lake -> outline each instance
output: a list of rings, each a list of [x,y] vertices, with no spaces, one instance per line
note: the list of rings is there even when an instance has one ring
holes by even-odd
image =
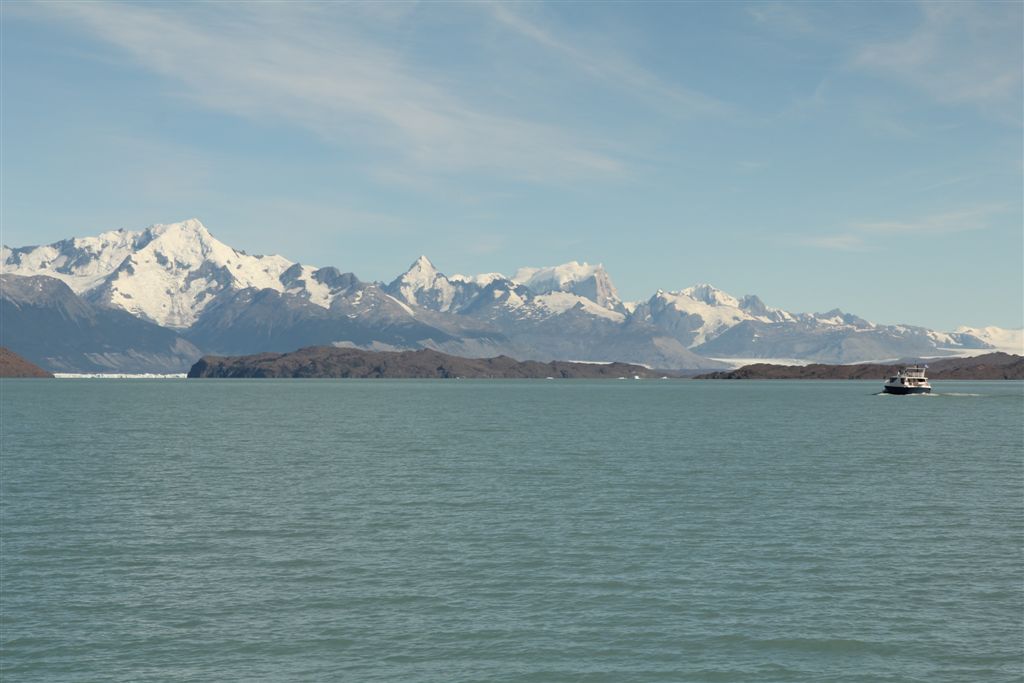
[[[1021,382],[934,382],[935,396],[880,396],[881,382],[838,381],[70,380],[0,381],[0,671],[5,681],[617,681],[1021,681],[1024,674],[1024,386]]]

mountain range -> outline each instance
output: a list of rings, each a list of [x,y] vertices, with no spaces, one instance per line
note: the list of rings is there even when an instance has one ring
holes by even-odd
[[[465,357],[509,356],[519,360],[621,361],[668,369],[717,369],[736,365],[742,358],[832,363],[980,353],[997,349],[1022,354],[1024,339],[1020,330],[962,327],[947,333],[909,325],[878,325],[837,309],[823,313],[794,313],[769,306],[755,295],[735,297],[707,284],[656,293],[644,301],[623,302],[604,266],[573,262],[551,267],[522,267],[514,274],[444,275],[423,255],[391,282],[367,282],[334,267],[315,267],[276,256],[250,255],[218,241],[200,221],[193,219],[134,231],[118,230],[46,245],[0,249],[0,343],[53,372],[181,372],[205,354],[231,355],[291,351],[305,346],[328,345],[381,351],[425,348]]]

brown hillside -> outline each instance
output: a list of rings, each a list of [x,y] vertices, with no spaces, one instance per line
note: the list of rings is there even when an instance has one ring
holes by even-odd
[[[51,373],[33,364],[5,347],[0,347],[0,377],[5,377],[20,378],[27,377],[50,378],[54,377]]]
[[[310,347],[287,353],[270,353],[233,357],[204,356],[187,373],[190,378],[436,378],[578,378],[659,377],[664,374],[641,366],[622,363],[599,364],[556,361],[548,363],[533,361],[518,361],[505,356],[482,359],[462,358],[430,350],[394,352],[375,352],[349,348]]]

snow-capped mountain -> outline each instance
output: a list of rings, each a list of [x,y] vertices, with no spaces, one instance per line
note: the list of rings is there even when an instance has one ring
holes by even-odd
[[[779,309],[766,307],[756,296],[745,297],[742,301],[708,284],[701,284],[675,292],[659,291],[647,301],[635,307],[631,315],[635,319],[643,319],[670,333],[688,347],[695,347],[743,321],[754,320],[770,323],[789,321],[794,319],[793,315]]]
[[[421,255],[408,270],[389,284],[385,290],[396,298],[413,306],[417,306],[440,312],[457,312],[470,302],[489,284],[494,280],[504,278],[500,274],[494,273],[471,277],[460,275],[447,276],[439,272],[427,257]]]
[[[297,296],[325,309],[352,287],[353,274],[342,274],[334,267],[318,268],[293,262],[279,255],[251,255],[228,246],[216,239],[198,219],[190,219],[177,223],[155,225],[140,231],[116,230],[95,237],[73,238],[49,245],[14,249],[2,247],[3,271],[13,275],[46,275],[64,281],[74,292],[95,303],[123,310],[166,327],[182,329],[191,327],[214,300],[222,294],[248,289],[268,289]]]
[[[441,312],[465,313],[487,291],[486,304],[509,315],[513,320],[544,319],[577,308],[593,315],[622,322],[625,310],[610,278],[601,265],[593,266],[576,262],[544,268],[521,268],[511,279],[499,273],[488,273],[474,276],[458,275],[447,276],[437,270],[426,256],[420,256],[407,271],[386,286],[386,291],[407,304]]]
[[[0,345],[19,351],[35,363],[60,372],[183,372],[192,364],[202,351],[174,331],[136,317],[122,310],[93,304],[76,295],[65,282],[46,276],[19,276],[0,273]]]
[[[424,255],[390,283],[360,281],[353,273],[296,263],[280,255],[254,256],[221,243],[196,219],[133,231],[119,230],[47,245],[0,250],[5,289],[28,291],[19,278],[36,277],[32,285],[54,292],[62,310],[69,310],[68,297],[81,297],[81,309],[94,326],[124,326],[124,319],[102,315],[102,311],[120,311],[170,334],[157,345],[173,345],[178,356],[191,352],[240,353],[289,350],[315,344],[338,344],[380,349],[431,348],[463,356],[509,355],[518,359],[624,361],[666,368],[710,368],[723,366],[716,359],[800,359],[830,363],[969,353],[995,349],[1024,354],[1024,332],[997,328],[961,328],[949,333],[902,325],[877,325],[838,310],[821,313],[794,313],[768,306],[755,295],[737,297],[704,283],[673,291],[660,290],[645,301],[624,304],[603,265],[574,262],[553,266],[520,268],[515,274],[445,275]],[[52,305],[35,299],[13,300],[8,295],[4,309],[5,337],[31,350],[35,321],[50,319]],[[110,369],[130,356],[111,341],[121,333],[104,329],[91,334],[97,348],[50,349],[51,362],[66,370],[78,357],[107,358]],[[45,281],[62,283],[71,289],[63,294]],[[162,367],[178,362],[164,352]]]
[[[612,283],[603,267],[574,263],[553,267],[520,269],[515,277],[509,278],[499,273],[489,273],[473,276],[459,275],[447,276],[437,270],[427,257],[421,256],[400,276],[385,287],[388,293],[411,306],[475,317],[483,317],[495,323],[504,324],[543,320],[575,310],[600,318],[621,322],[625,319],[624,309]]]
[[[1019,355],[1024,355],[1024,329],[1005,329],[993,326],[981,327],[981,328],[962,326],[946,336],[941,333],[933,333],[940,342],[950,348],[962,345],[965,337],[976,339],[985,343],[994,349],[1007,353]]]
[[[623,305],[609,276],[601,264],[593,265],[573,261],[568,263],[555,266],[537,268],[531,267],[520,268],[511,279],[538,294],[569,293],[582,297],[606,309],[623,312]]]
[[[294,264],[280,256],[251,256],[227,246],[214,238],[200,221],[191,219],[178,223],[152,226],[140,231],[116,230],[93,237],[68,239],[51,245],[3,250],[4,273],[18,275],[46,275],[63,281],[76,293],[95,303],[121,309],[166,327],[188,328],[204,309],[220,292],[251,287],[282,289],[281,274]]]

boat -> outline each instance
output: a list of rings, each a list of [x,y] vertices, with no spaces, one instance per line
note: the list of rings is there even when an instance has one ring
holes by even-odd
[[[912,365],[901,370],[894,375],[888,377],[883,387],[884,393],[901,395],[912,394],[925,394],[931,392],[931,387],[926,376],[927,366]]]

